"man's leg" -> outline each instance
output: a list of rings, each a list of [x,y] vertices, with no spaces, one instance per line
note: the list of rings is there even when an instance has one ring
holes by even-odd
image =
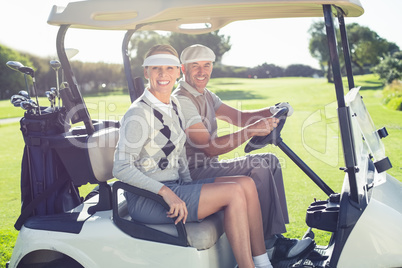
[[[262,154],[249,155],[226,161],[215,162],[211,163],[207,166],[190,170],[191,176],[194,180],[211,177],[241,175],[245,175],[251,177],[255,182],[259,197],[261,208],[263,223],[264,237],[270,259],[275,263],[285,259],[291,259],[303,256],[314,248],[315,244],[310,238],[301,240],[291,239],[284,238],[281,234],[286,232],[285,224],[289,223],[288,213],[282,173],[278,158],[272,154],[266,153]]]
[[[268,165],[268,167],[271,171],[276,187],[279,198],[279,202],[281,206],[282,212],[284,218],[284,222],[287,224],[289,223],[289,219],[286,199],[284,183],[280,163],[278,159],[274,154],[268,153],[262,153],[256,155],[264,158]]]
[[[277,189],[275,178],[277,181],[282,180],[282,175],[280,167],[275,169],[276,178],[274,177],[268,164],[265,159],[266,157],[272,164],[280,163],[274,155],[268,156],[263,155],[248,155],[244,157],[223,161],[210,163],[210,165],[205,167],[190,170],[191,176],[194,180],[212,177],[226,176],[243,175],[251,177],[255,182],[258,192],[262,215],[264,235],[265,239],[271,238],[273,235],[278,234],[285,233],[286,229],[285,225],[288,221],[286,201],[284,194],[283,181],[279,183],[283,189]],[[280,196],[284,200],[284,204],[281,204]],[[287,214],[283,215],[283,210]],[[281,194],[277,194],[279,190]]]

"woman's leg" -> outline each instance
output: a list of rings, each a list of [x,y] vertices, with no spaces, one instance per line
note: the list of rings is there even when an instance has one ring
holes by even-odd
[[[262,220],[260,205],[259,201],[258,194],[254,181],[249,177],[243,176],[233,176],[231,177],[224,177],[216,178],[215,182],[235,182],[240,184],[245,194],[247,203],[247,208],[250,233],[251,248],[253,256],[258,256],[262,254],[266,253],[263,231]]]
[[[260,208],[257,190],[253,181],[250,177],[239,176],[233,177],[224,177],[216,178],[215,183],[203,185],[201,192],[198,213],[200,219],[204,218],[222,209],[225,209],[225,229],[237,261],[240,267],[254,267],[251,256],[258,256],[266,253],[263,236],[261,213]]]
[[[254,267],[251,250],[250,238],[250,234],[247,211],[247,201],[241,185],[235,182],[214,182],[216,183],[205,184],[202,186],[199,203],[198,212],[199,219],[202,219],[220,210],[224,209],[224,224],[226,233],[239,267]]]

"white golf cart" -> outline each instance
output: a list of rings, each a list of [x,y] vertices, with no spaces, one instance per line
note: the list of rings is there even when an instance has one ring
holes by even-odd
[[[276,129],[276,135],[249,142],[247,152],[271,143],[281,148],[328,196],[328,200],[315,202],[307,208],[306,222],[309,227],[330,232],[332,236],[328,246],[319,246],[305,258],[286,263],[276,263],[273,267],[402,267],[402,184],[385,172],[392,166],[379,139],[386,136],[386,129],[376,130],[354,83],[343,17],[357,17],[364,13],[359,0],[213,0],[198,1],[178,0],[87,0],[69,3],[65,8],[53,6],[47,23],[60,27],[57,39],[57,51],[66,80],[60,90],[63,106],[51,109],[39,107],[41,113],[27,111],[20,123],[26,145],[23,162],[22,183],[22,213],[15,226],[20,232],[8,267],[218,267],[234,267],[236,263],[223,229],[221,213],[214,215],[200,223],[153,225],[136,222],[129,217],[123,192],[130,191],[153,198],[167,208],[161,197],[120,182],[108,183],[112,176],[113,155],[118,136],[119,122],[91,120],[77,84],[64,48],[64,38],[69,28],[127,31],[122,46],[124,65],[131,101],[135,100],[142,92],[144,83],[133,76],[127,51],[128,43],[134,32],[144,30],[161,30],[191,34],[199,34],[217,30],[233,21],[255,19],[299,17],[324,17],[331,58],[338,109],[338,114],[345,166],[344,185],[341,193],[336,193],[287,147],[280,137],[281,126]],[[344,97],[334,24],[333,15],[338,16],[350,92]],[[87,183],[99,184],[98,189],[82,201],[75,192],[76,188]],[[84,122],[84,127],[70,128],[70,123]],[[187,27],[196,24],[206,27]]]

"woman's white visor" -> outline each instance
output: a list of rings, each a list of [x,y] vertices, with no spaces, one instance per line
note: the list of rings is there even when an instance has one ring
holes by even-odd
[[[179,60],[176,56],[169,54],[155,54],[148,57],[144,60],[143,67],[152,66],[176,66],[180,67],[181,65]]]

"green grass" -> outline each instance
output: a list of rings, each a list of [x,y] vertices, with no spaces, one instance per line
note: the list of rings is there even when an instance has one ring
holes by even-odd
[[[283,101],[288,101],[294,108],[295,112],[287,121],[282,133],[285,143],[295,152],[336,192],[341,192],[344,173],[338,169],[344,165],[337,121],[334,85],[326,83],[325,79],[299,78],[255,79],[242,79],[223,78],[211,80],[209,88],[217,93],[228,104],[240,109],[259,109]],[[0,267],[4,267],[6,261],[10,259],[13,247],[18,233],[13,226],[19,214],[20,206],[20,192],[19,187],[20,169],[23,147],[23,141],[18,122],[4,125],[0,125],[0,138],[1,142],[0,169]],[[371,75],[355,77],[356,85],[362,86],[361,94],[377,128],[385,126],[390,134],[387,138],[383,139],[387,153],[394,167],[387,172],[402,181],[402,155],[399,151],[402,147],[402,112],[387,109],[382,103],[382,85],[375,76]],[[326,199],[325,194],[276,147],[270,146],[255,152],[273,152],[279,157],[283,170],[290,220],[286,236],[300,238],[306,230],[305,217],[306,208],[315,199]],[[86,96],[85,100],[92,118],[119,120],[130,105],[129,96],[123,95],[115,96]],[[13,117],[21,117],[24,112],[20,109],[14,108],[8,100],[0,101],[0,112],[2,118]],[[316,240],[318,244],[325,244],[329,237],[329,233],[316,231]],[[244,155],[243,146],[223,156],[221,158],[231,158]],[[234,131],[234,128],[220,122],[221,134]],[[86,185],[80,189],[84,197],[94,185]],[[48,101],[41,97],[40,102],[44,104]]]

